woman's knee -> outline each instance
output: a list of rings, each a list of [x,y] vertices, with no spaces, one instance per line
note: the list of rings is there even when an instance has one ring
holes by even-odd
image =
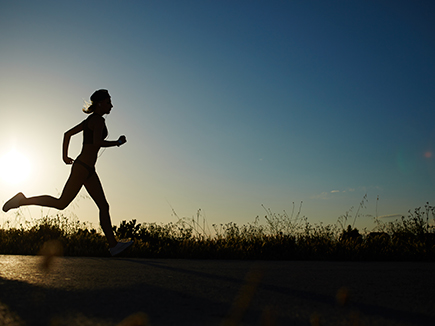
[[[98,206],[99,210],[101,211],[108,212],[109,210],[109,205],[107,201],[105,201],[98,204]]]
[[[73,200],[69,200],[65,198],[62,197],[57,200],[57,206],[56,208],[60,210],[64,210],[71,202]]]

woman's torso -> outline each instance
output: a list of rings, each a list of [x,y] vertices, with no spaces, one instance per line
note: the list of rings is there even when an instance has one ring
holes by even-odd
[[[94,113],[87,118],[83,122],[83,145],[82,150],[78,158],[83,162],[91,166],[94,166],[98,157],[98,152],[101,147],[94,145],[94,127],[96,123],[103,123],[104,125],[103,129],[102,140],[106,138],[108,134],[108,131],[105,123],[104,118]],[[101,119],[100,122],[96,120]]]

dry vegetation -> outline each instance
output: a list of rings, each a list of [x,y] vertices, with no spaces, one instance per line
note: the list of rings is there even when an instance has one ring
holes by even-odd
[[[377,232],[360,231],[349,224],[349,213],[341,216],[336,225],[311,225],[306,218],[300,216],[300,206],[297,212],[277,214],[265,208],[266,215],[262,221],[257,217],[253,223],[239,226],[233,223],[212,226],[213,232],[206,231],[206,224],[199,211],[196,217],[190,219],[178,218],[177,222],[168,224],[144,223],[138,224],[136,220],[122,221],[114,230],[118,238],[129,238],[135,241],[134,246],[125,255],[132,257],[159,258],[224,259],[300,260],[433,260],[435,256],[435,234],[432,226],[435,216],[435,208],[428,204],[423,208],[419,208],[409,212],[407,216],[393,222],[383,223],[378,221]],[[85,223],[74,221],[61,214],[12,227],[10,222],[5,224],[0,230],[0,254],[34,255],[40,252],[46,242],[54,240],[61,245],[63,256],[108,256],[107,243],[101,232]]]

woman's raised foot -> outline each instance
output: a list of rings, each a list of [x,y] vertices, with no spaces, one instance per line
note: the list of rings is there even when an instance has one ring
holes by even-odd
[[[27,198],[21,192],[17,194],[5,203],[2,209],[3,209],[4,212],[10,211],[8,210],[13,209],[20,207],[20,202],[21,200]]]

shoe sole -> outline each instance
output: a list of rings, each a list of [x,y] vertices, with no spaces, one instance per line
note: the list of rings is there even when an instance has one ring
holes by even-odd
[[[110,251],[109,249],[109,251],[112,257],[118,256],[122,253],[124,253],[127,249],[131,248],[134,242],[132,242],[127,246],[125,247],[120,251],[115,254],[112,254]]]

